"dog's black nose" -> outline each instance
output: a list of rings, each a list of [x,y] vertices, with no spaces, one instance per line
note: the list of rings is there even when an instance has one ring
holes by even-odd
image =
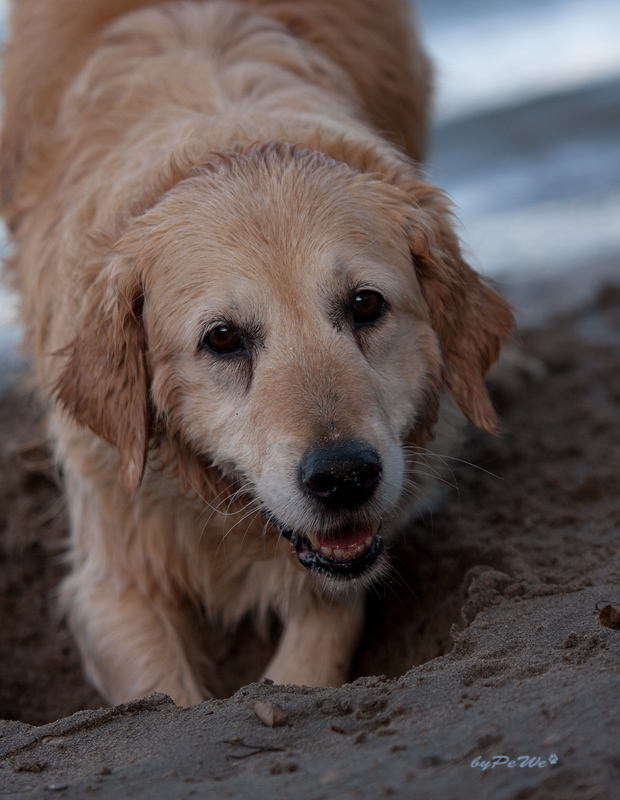
[[[338,509],[350,509],[360,505],[370,499],[380,480],[382,473],[382,466],[379,454],[369,445],[359,440],[346,443],[322,447],[308,452],[300,464],[299,477],[302,488],[305,493],[321,501],[327,508]]]

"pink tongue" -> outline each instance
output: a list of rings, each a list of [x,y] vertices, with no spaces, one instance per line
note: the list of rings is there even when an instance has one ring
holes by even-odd
[[[333,548],[348,549],[356,547],[357,545],[364,544],[366,539],[373,536],[373,529],[370,524],[361,528],[356,528],[344,529],[335,534],[330,534],[329,537],[321,535],[314,535],[319,548],[325,546]]]

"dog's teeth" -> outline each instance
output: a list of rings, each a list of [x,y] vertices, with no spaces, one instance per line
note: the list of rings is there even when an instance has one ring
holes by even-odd
[[[333,551],[331,547],[327,546],[322,546],[321,549],[321,553],[325,556],[329,558],[331,558],[333,554]]]
[[[355,547],[355,554],[358,555],[364,552],[365,550],[368,546],[366,543],[362,544],[361,543]]]
[[[370,536],[366,538],[364,543],[365,547],[366,548],[370,547],[373,541],[373,537],[371,536]]]
[[[338,548],[334,548],[333,552],[333,556],[338,559],[342,559],[344,557],[345,553],[344,549]]]

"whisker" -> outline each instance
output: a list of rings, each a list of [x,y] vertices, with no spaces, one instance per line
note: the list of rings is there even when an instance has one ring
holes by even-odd
[[[224,526],[225,519],[230,516],[234,516],[242,513],[252,506],[256,502],[255,498],[250,497],[247,503],[240,508],[233,511],[229,511],[231,505],[234,500],[243,495],[248,487],[252,486],[252,482],[248,481],[230,494],[226,496],[215,506],[208,504],[211,512],[203,524],[198,540],[198,547],[202,541],[205,532],[211,520],[216,512],[223,517],[222,522]],[[217,498],[226,492],[231,487],[226,487],[222,492],[218,493]],[[228,500],[229,501],[226,511],[220,507]],[[196,518],[195,523],[197,523],[201,516],[206,510],[206,509]],[[226,535],[225,532],[222,537],[222,542]]]
[[[444,464],[444,470],[436,469],[431,465],[424,461],[417,458],[415,459],[408,459],[405,468],[408,472],[412,466],[421,466],[431,471],[431,476],[438,479],[443,477],[443,473],[447,467],[446,468]]]
[[[416,445],[409,444],[405,444],[401,447],[405,452],[410,451],[425,458],[433,458],[442,462],[451,461],[456,462],[461,465],[475,469],[499,480],[505,479],[494,473],[479,465],[461,458],[444,454],[438,454]]]
[[[436,470],[440,473],[446,470],[450,471],[452,474],[452,466],[449,464],[447,459],[442,456],[438,456],[429,452],[425,452],[422,450],[413,450],[409,448],[403,450],[406,462],[420,464],[431,470]],[[434,456],[434,460],[435,462],[439,461],[439,465],[436,468],[431,462],[431,456]]]
[[[256,501],[253,498],[246,506],[237,513],[247,512],[230,528],[223,532],[220,542],[216,551],[216,555],[219,554],[219,550],[225,543],[225,541],[235,528],[241,524],[247,519],[255,516],[262,511],[260,505],[256,505]],[[242,545],[245,540],[245,538],[250,527],[248,523],[242,539]],[[250,507],[255,506],[254,509]],[[246,510],[251,508],[251,510]]]
[[[224,495],[221,501],[214,505],[208,502],[205,498],[201,497],[206,506],[194,521],[194,524],[198,522],[202,516],[210,509],[211,513],[205,522],[205,526],[209,523],[215,513],[218,513],[224,516],[231,516],[239,512],[237,511],[229,512],[231,505],[237,498],[245,493],[249,487],[253,486],[252,481],[247,481],[232,493],[226,494],[231,487],[226,487],[214,497],[214,502],[218,498]],[[228,500],[227,510],[222,510],[222,505]]]
[[[407,475],[418,475],[430,478],[437,482],[442,483],[455,489],[459,489],[456,481],[452,482],[436,474],[425,472],[421,470],[407,470]]]

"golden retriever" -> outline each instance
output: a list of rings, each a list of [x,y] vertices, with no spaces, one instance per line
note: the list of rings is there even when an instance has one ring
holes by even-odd
[[[4,70],[5,107],[1,170],[3,208],[14,242],[8,269],[23,298],[23,317],[40,392],[49,409],[49,431],[65,478],[71,529],[71,569],[60,594],[91,682],[113,704],[159,690],[184,705],[209,697],[196,625],[205,612],[232,626],[249,613],[260,619],[275,613],[283,623],[281,641],[264,674],[277,683],[338,686],[346,679],[363,624],[365,589],[388,568],[388,550],[406,524],[433,499],[437,461],[461,437],[463,414],[480,429],[493,430],[497,422],[484,379],[514,325],[509,308],[463,261],[446,197],[425,180],[419,164],[425,149],[429,67],[408,18],[407,0],[261,0],[158,3],[153,0],[22,0],[15,4]]]

